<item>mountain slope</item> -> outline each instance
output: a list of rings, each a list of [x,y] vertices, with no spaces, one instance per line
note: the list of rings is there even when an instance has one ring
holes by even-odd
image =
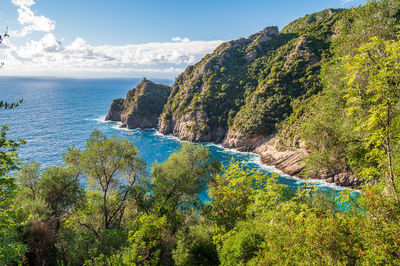
[[[275,124],[286,118],[291,112],[291,103],[299,97],[307,97],[318,92],[321,88],[318,78],[321,59],[329,52],[329,41],[325,39],[333,34],[332,25],[337,21],[339,10],[330,10],[322,12],[328,14],[311,23],[316,26],[325,25],[322,29],[301,33],[286,29],[284,33],[279,33],[277,27],[269,27],[258,33],[247,38],[223,43],[210,55],[205,56],[200,62],[193,66],[188,67],[176,80],[172,87],[172,92],[160,118],[159,129],[164,134],[172,134],[184,140],[199,142],[209,141],[222,142],[229,147],[249,150],[241,144],[239,139],[249,139],[261,136],[265,137],[275,132]]]
[[[321,111],[315,106],[322,106],[325,102],[336,101],[338,105],[332,109],[338,112],[343,109],[343,99],[338,92],[329,94],[326,90],[333,84],[343,87],[343,73],[339,62],[341,57],[352,55],[357,47],[375,35],[389,40],[394,38],[400,12],[398,0],[383,0],[352,9],[327,9],[293,21],[279,32],[278,27],[269,27],[249,37],[223,43],[195,65],[187,67],[185,71],[177,77],[174,83],[158,120],[158,128],[161,133],[174,135],[180,139],[195,142],[210,142],[221,143],[224,147],[259,153],[263,163],[275,166],[285,173],[323,179],[344,186],[359,186],[360,181],[348,165],[345,143],[337,143],[338,137],[325,136],[324,121],[319,122],[320,127],[314,132],[304,128],[315,119],[321,119],[315,114]],[[334,154],[324,155],[325,148],[318,141],[326,137],[333,145]],[[309,168],[310,159],[305,163],[304,158],[311,158],[317,149],[323,161],[314,160]],[[117,116],[122,100],[115,100],[113,107]],[[342,123],[345,118],[342,112],[329,119],[340,118]],[[129,103],[128,98],[123,104],[125,110]],[[345,129],[336,131],[347,135]],[[338,127],[331,121],[329,126]],[[139,126],[134,123],[127,127]],[[125,116],[121,110],[121,119]]]

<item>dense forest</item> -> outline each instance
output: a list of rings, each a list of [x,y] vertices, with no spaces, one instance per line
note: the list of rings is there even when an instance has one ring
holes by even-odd
[[[203,85],[189,77],[196,66],[189,67],[175,82],[161,118],[163,124],[203,108],[212,116],[189,129],[207,132],[225,125],[248,136],[273,133],[280,135],[282,149],[304,142],[307,148],[305,162],[308,172],[350,170],[362,180],[360,197],[354,200],[349,189],[336,194],[326,193],[309,185],[294,191],[278,182],[276,176],[248,169],[242,163],[233,161],[226,168],[210,157],[207,147],[186,143],[164,162],[152,165],[149,172],[135,145],[124,139],[106,136],[96,130],[90,135],[84,149],[69,147],[63,157],[63,164],[46,168],[33,161],[21,166],[17,150],[25,142],[8,136],[8,127],[2,126],[0,140],[0,265],[7,265],[311,265],[351,265],[400,264],[400,38],[400,2],[396,0],[368,1],[365,6],[344,10],[327,10],[306,16],[289,24],[267,47],[257,47],[244,53],[256,61],[245,65],[240,60],[230,67],[209,70],[207,97],[196,94],[186,94],[177,87],[188,86],[194,91]],[[208,187],[210,202],[202,202],[199,196]],[[228,47],[231,53],[242,53],[240,43]],[[257,49],[261,49],[267,54],[257,59]],[[270,27],[268,36],[276,33]]]

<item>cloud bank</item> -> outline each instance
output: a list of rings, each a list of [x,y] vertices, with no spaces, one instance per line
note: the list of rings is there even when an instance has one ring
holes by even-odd
[[[81,37],[76,38],[72,43],[65,44],[55,36],[54,31],[56,22],[42,15],[38,15],[31,7],[36,3],[32,0],[10,0],[18,9],[18,19],[21,29],[10,32],[11,38],[4,41],[0,48],[0,57],[5,63],[0,75],[32,75],[55,76],[94,76],[98,77],[127,76],[174,77],[184,70],[186,66],[196,63],[206,54],[212,52],[222,41],[218,40],[212,41],[193,41],[187,38],[174,37],[168,42],[155,42],[140,44],[116,45],[106,45],[94,46],[89,44]],[[45,35],[38,40],[30,40],[21,45],[13,44],[14,39],[21,38],[28,36],[34,32],[41,32]]]
[[[0,56],[6,64],[0,74],[13,74],[18,73],[26,75],[71,75],[80,74],[84,75],[99,74],[103,74],[106,76],[127,76],[128,74],[137,75],[160,73],[164,73],[164,76],[175,76],[184,70],[187,65],[193,64],[200,60],[204,55],[213,51],[223,41],[192,41],[186,38],[169,42],[157,42],[141,44],[135,44],[119,46],[106,45],[98,46],[93,46],[89,44],[82,38],[76,38],[72,43],[65,45],[55,37],[53,33],[48,33],[44,37],[37,41],[32,40],[21,46],[15,46],[8,38],[4,43],[0,50]]]

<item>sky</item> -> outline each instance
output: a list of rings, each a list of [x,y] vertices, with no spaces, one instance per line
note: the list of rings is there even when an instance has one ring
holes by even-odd
[[[39,0],[0,0],[0,35],[8,27],[10,37],[4,40],[0,47],[0,61],[6,63],[0,71],[0,75],[11,76],[36,76],[59,77],[94,78],[127,77],[173,78],[180,74],[188,65],[193,65],[205,55],[212,52],[222,42],[248,36],[257,32],[268,26],[277,26],[281,29],[290,22],[302,16],[328,8],[348,8],[365,3],[366,0],[198,0]]]

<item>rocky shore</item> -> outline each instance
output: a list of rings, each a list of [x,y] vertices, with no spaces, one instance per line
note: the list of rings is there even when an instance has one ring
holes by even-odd
[[[358,188],[362,181],[356,177],[353,173],[344,171],[321,171],[318,173],[307,171],[303,160],[307,153],[307,148],[303,145],[299,148],[282,149],[281,145],[279,145],[279,137],[273,134],[267,137],[260,136],[251,138],[246,137],[242,134],[229,131],[222,143],[223,148],[229,148],[244,152],[252,152],[260,155],[261,162],[266,165],[275,167],[282,172],[291,176],[296,176],[302,178],[324,180],[329,183],[334,183],[339,186]]]

